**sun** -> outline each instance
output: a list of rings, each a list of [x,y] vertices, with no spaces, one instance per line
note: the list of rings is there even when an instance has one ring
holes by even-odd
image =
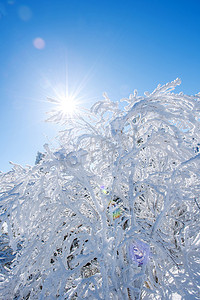
[[[53,120],[56,122],[60,121],[59,120],[63,122],[67,121],[71,119],[71,120],[78,117],[80,112],[79,113],[80,108],[79,103],[80,103],[76,97],[72,95],[70,95],[63,97],[59,97],[56,99],[47,97],[47,100],[55,105],[55,108],[47,113],[47,114],[51,116],[46,120],[48,121]]]
[[[73,96],[69,96],[67,97],[66,97],[62,99],[61,98],[59,102],[58,103],[57,110],[58,110],[63,113],[63,114],[67,116],[71,116],[75,114],[77,109],[77,104],[74,97]]]

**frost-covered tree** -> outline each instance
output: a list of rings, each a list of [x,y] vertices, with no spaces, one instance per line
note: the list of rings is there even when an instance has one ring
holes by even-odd
[[[1,258],[0,279],[0,298],[5,300],[16,299],[129,299],[172,299],[176,292],[183,299],[199,299],[199,271],[200,263],[197,255],[199,246],[200,186],[199,174],[200,160],[199,148],[200,138],[200,94],[193,96],[172,93],[173,89],[181,83],[179,79],[163,86],[159,86],[150,94],[146,92],[144,97],[138,97],[136,91],[127,99],[122,99],[122,104],[111,101],[105,93],[103,101],[97,102],[90,110],[70,119],[61,111],[50,112],[49,121],[59,122],[65,124],[65,130],[59,134],[60,149],[51,149],[45,144],[45,154],[35,166],[26,168],[13,164],[13,170],[7,173],[0,173],[0,216],[2,231],[0,243]]]

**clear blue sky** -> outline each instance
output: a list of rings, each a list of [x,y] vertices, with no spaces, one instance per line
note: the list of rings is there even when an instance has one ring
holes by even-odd
[[[83,106],[89,107],[96,101],[102,99],[102,94],[105,90],[114,101],[130,94],[136,88],[141,96],[146,91],[152,91],[159,83],[163,84],[180,77],[183,85],[176,91],[182,91],[187,94],[194,94],[200,91],[200,0],[195,0],[120,0],[23,0],[0,0],[0,170],[7,171],[11,168],[8,162],[12,161],[23,165],[34,164],[37,151],[43,151],[43,143],[52,142],[57,130],[56,126],[44,122],[49,106],[46,102],[46,97],[55,97],[55,90],[64,90],[67,69],[69,89],[73,90],[80,87],[80,95],[84,100]],[[41,43],[41,49],[37,49],[32,42],[37,38],[41,38],[45,43],[45,48]]]

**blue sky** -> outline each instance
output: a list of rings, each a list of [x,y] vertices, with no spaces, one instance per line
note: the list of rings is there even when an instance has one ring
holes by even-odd
[[[136,88],[141,96],[146,91],[152,91],[159,83],[163,84],[180,77],[183,84],[176,90],[189,94],[194,94],[200,91],[200,0],[140,0],[136,1],[120,0],[31,0],[0,0],[0,170],[4,172],[10,170],[9,160],[22,165],[33,165],[37,151],[43,151],[43,144],[47,142],[54,144],[53,139],[58,129],[55,125],[43,122],[46,117],[45,112],[51,108],[46,101],[46,97],[56,97],[55,91],[64,91],[67,76],[69,90],[80,90],[79,96],[83,99],[82,105],[88,108],[96,101],[102,99],[102,94],[105,90],[112,100],[117,100],[128,95]],[[40,49],[36,48],[33,41],[40,37],[45,44],[36,44]]]

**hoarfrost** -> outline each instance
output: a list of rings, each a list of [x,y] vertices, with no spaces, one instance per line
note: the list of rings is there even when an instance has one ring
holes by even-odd
[[[129,104],[122,110],[118,104],[113,102],[104,94],[105,99],[95,104],[85,118],[81,116],[75,120],[59,120],[67,126],[60,136],[61,148],[54,150],[45,145],[45,154],[38,153],[37,165],[26,169],[13,163],[13,170],[7,173],[0,173],[0,219],[1,223],[0,250],[1,255],[0,274],[0,299],[133,299],[172,299],[176,296],[182,299],[199,299],[199,270],[200,264],[198,256],[199,242],[200,189],[199,172],[200,163],[199,144],[200,140],[199,103],[199,95],[189,96],[182,93],[175,94],[171,91],[180,83],[179,79],[163,86],[159,85],[152,93],[145,93],[145,97],[139,97],[136,90],[128,99],[122,99]],[[149,257],[144,259],[140,245],[145,245]],[[58,122],[60,114],[54,111],[51,120]],[[133,259],[133,250],[134,240],[139,246],[134,255],[138,259]]]

